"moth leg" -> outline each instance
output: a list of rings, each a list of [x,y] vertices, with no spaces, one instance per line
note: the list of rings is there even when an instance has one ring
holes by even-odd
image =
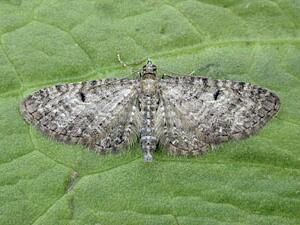
[[[193,71],[190,73],[189,74],[190,77],[192,75],[195,74],[195,70]]]

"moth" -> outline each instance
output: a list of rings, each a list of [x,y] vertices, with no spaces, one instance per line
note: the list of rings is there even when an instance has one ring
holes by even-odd
[[[60,84],[39,90],[28,96],[21,105],[21,112],[27,122],[51,138],[66,143],[83,145],[99,153],[114,153],[123,151],[139,137],[145,163],[153,160],[152,154],[157,149],[158,145],[173,155],[193,156],[200,155],[206,152],[213,146],[232,140],[244,139],[255,133],[267,123],[278,111],[280,107],[279,97],[274,93],[264,88],[249,83],[226,80],[216,80],[203,77],[190,76],[158,77],[156,66],[149,59],[140,73],[139,79],[112,79],[85,81],[77,83]]]

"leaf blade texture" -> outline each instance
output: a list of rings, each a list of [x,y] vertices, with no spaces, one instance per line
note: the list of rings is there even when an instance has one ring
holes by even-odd
[[[0,224],[196,224],[299,224],[299,176],[299,147],[299,118],[300,30],[299,3],[295,1],[216,1],[212,0],[194,1],[113,1],[38,1],[5,0],[0,3],[0,126],[1,130],[0,149]],[[192,72],[215,79],[241,80],[274,90],[280,97],[282,105],[278,116],[256,136],[241,142],[226,144],[217,152],[203,158],[172,158],[160,152],[156,156],[157,162],[145,166],[140,157],[140,146],[134,145],[129,153],[101,158],[78,147],[60,144],[46,139],[24,122],[18,108],[23,98],[34,91],[54,84],[112,77],[123,77],[131,73],[130,69],[121,67],[116,56],[118,52],[127,63],[139,61],[149,56],[160,66],[167,70],[180,74]]]

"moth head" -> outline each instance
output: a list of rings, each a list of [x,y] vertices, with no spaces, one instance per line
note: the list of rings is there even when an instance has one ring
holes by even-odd
[[[157,66],[156,68],[156,64],[155,66],[149,58],[148,59],[146,65],[143,66],[143,72],[142,76],[143,78],[147,78],[154,77],[155,79],[156,74]]]

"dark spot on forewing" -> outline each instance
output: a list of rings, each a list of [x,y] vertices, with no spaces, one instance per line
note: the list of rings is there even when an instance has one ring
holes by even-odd
[[[85,102],[86,98],[85,94],[83,92],[79,92],[79,96],[81,101],[84,102]]]
[[[220,90],[218,90],[213,94],[214,100],[217,100],[219,95],[220,95]]]

